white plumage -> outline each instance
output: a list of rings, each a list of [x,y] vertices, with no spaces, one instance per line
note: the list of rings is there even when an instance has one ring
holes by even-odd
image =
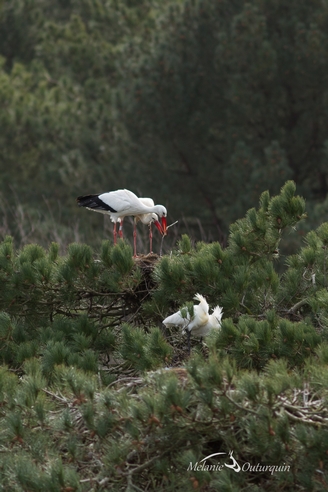
[[[149,224],[157,220],[158,222],[158,216],[157,214],[152,212],[153,213],[145,213],[133,216],[136,223],[140,221],[144,224]],[[144,205],[151,208],[155,206],[154,202],[152,198],[140,197],[139,199],[142,203]]]
[[[183,316],[181,310],[180,310],[163,320],[163,324],[167,327],[171,327],[178,326],[185,330],[192,331],[196,327],[200,327],[206,325],[208,321],[208,316],[209,306],[205,298],[199,294],[194,295],[194,299],[199,301],[199,304],[193,306],[193,315],[191,318],[189,311],[187,311],[186,316]]]
[[[207,336],[210,332],[211,330],[216,329],[220,329],[221,327],[221,321],[223,313],[223,309],[219,306],[216,306],[212,311],[212,313],[208,315],[208,320],[206,324],[199,327],[198,326],[194,326],[191,331],[194,336],[200,337]]]
[[[119,190],[103,193],[99,195],[95,194],[83,196],[78,196],[77,201],[79,206],[83,206],[89,210],[105,214],[109,214],[114,224],[114,242],[116,242],[116,226],[117,222],[121,222],[120,231],[120,235],[122,235],[122,227],[123,219],[127,216],[132,216],[146,224],[153,222],[163,235],[166,234],[167,224],[166,218],[167,214],[166,208],[162,205],[154,205],[153,200],[149,198],[141,199],[137,197],[134,193],[126,189]],[[158,221],[158,216],[161,217],[161,225]]]
[[[205,298],[199,294],[195,294],[194,299],[199,301],[199,304],[193,306],[193,313],[192,317],[187,310],[185,318],[182,314],[181,310],[169,316],[163,320],[163,324],[167,327],[172,327],[177,326],[183,329],[184,332],[187,332],[188,340],[188,347],[190,352],[190,334],[199,337],[207,336],[212,329],[221,329],[221,322],[223,311],[221,307],[217,306],[213,309],[211,314],[209,314],[209,306]]]

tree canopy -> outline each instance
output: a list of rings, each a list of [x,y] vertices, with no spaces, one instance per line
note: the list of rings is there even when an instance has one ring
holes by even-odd
[[[20,249],[15,248],[11,236],[0,243],[0,442],[1,446],[0,487],[7,491],[59,492],[156,490],[166,491],[274,490],[323,492],[327,488],[328,446],[327,384],[328,338],[327,266],[328,226],[327,221],[308,233],[301,248],[287,259],[286,272],[278,274],[275,267],[287,231],[305,220],[305,201],[296,192],[295,183],[288,181],[278,195],[272,196],[266,191],[261,194],[258,206],[231,225],[227,248],[217,242],[193,244],[187,235],[182,236],[177,247],[168,255],[132,257],[132,248],[122,240],[115,247],[107,239],[97,253],[84,243],[72,243],[64,256],[55,242],[46,249],[37,244],[29,244]],[[193,339],[190,357],[186,337],[179,328],[164,329],[160,321],[178,309],[185,312],[196,292],[203,294],[212,308],[219,304],[223,309],[222,326],[210,333],[203,342]],[[238,465],[231,466],[230,453]]]

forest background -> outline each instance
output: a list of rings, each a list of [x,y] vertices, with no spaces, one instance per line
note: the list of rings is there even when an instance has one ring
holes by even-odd
[[[294,179],[299,193],[307,200],[308,221],[298,235],[318,225],[327,217],[328,161],[328,7],[326,1],[232,0],[173,1],[169,0],[2,0],[0,4],[0,160],[1,236],[12,235],[18,247],[33,241],[45,246],[54,240],[64,249],[71,241],[84,241],[93,246],[110,236],[111,224],[109,219],[77,209],[75,197],[82,194],[99,193],[126,187],[140,196],[150,196],[168,208],[170,222],[179,221],[165,247],[171,247],[179,235],[186,232],[194,239],[226,241],[229,225],[257,203],[262,190],[277,193],[286,180]]]
[[[328,0],[196,0],[192,1],[152,0],[0,0],[0,215],[0,448],[0,492],[89,492],[112,491],[215,492],[326,491],[328,487],[328,204],[327,196]],[[121,240],[113,247],[110,218],[77,208],[76,196],[126,187],[168,207],[168,224],[178,221],[164,241],[164,252],[170,254],[133,257],[130,245]],[[186,350],[186,336],[179,329],[163,330],[162,319],[183,307],[192,314],[193,295],[203,294],[212,308],[218,304],[223,308],[222,326],[201,343],[192,336],[191,354]],[[217,452],[225,454],[224,470],[198,470],[197,462],[216,463]],[[138,252],[147,252],[147,227],[139,226]],[[251,466],[239,473],[230,464],[231,452],[239,466]],[[132,238],[130,221],[123,227],[128,241]]]

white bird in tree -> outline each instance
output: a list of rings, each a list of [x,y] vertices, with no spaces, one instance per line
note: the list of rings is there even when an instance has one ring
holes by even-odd
[[[183,332],[187,332],[188,342],[188,350],[190,354],[190,338],[191,334],[200,338],[209,334],[212,329],[221,329],[221,322],[223,311],[221,307],[217,306],[213,309],[211,314],[209,314],[209,306],[205,298],[199,294],[195,294],[194,299],[199,301],[199,304],[193,306],[192,312],[191,314],[187,308],[182,308],[177,312],[169,316],[163,320],[163,324],[167,327],[172,327],[177,326],[183,329]]]
[[[114,223],[114,244],[116,244],[117,234],[116,226],[117,222],[121,222],[119,233],[120,237],[123,237],[122,227],[123,221],[126,216],[133,216],[145,223],[153,222],[163,236],[166,234],[167,224],[167,209],[162,205],[148,205],[140,199],[131,191],[124,189],[108,192],[99,195],[95,194],[80,196],[77,199],[78,205],[86,208],[89,210],[110,215],[111,219]],[[161,219],[161,225],[158,220],[158,215]]]

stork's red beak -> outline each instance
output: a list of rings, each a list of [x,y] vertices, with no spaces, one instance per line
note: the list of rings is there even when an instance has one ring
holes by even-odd
[[[167,233],[167,221],[166,217],[163,216],[161,219],[162,225],[163,235],[166,235]]]
[[[162,226],[159,221],[155,220],[153,221],[155,222],[153,222],[156,227],[159,231],[162,236],[164,235],[164,232]]]

